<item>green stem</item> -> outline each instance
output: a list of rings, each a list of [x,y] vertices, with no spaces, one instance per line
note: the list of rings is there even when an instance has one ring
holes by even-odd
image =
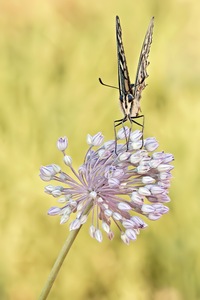
[[[64,261],[64,260],[72,245],[81,227],[76,230],[72,230],[69,235],[59,254],[57,259],[51,271],[47,280],[39,297],[39,300],[43,300],[47,299],[47,297],[51,289],[59,271]]]

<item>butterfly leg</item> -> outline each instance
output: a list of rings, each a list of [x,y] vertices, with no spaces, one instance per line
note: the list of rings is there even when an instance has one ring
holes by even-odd
[[[132,130],[132,125],[133,123],[131,119],[129,119],[130,121],[130,127],[129,134],[127,142],[127,152],[128,150],[128,144],[130,141],[130,137]]]
[[[133,117],[132,116],[130,120],[134,123],[141,127],[142,127],[142,144],[141,149],[143,147],[144,143],[143,133],[144,131],[144,126],[145,116],[143,115],[138,115],[140,116]],[[142,118],[142,124],[138,123],[140,122],[138,122],[134,120],[139,118]]]
[[[145,117],[143,114],[143,118],[142,131],[142,144],[141,148],[143,148],[144,144],[144,137],[143,132],[144,134],[144,127]]]
[[[122,124],[122,126],[123,126],[126,138],[127,141],[126,131],[125,133],[124,123],[126,122],[127,118],[122,118],[124,119],[115,120],[114,123],[114,127],[115,141],[115,153],[117,156],[117,138],[116,127]]]

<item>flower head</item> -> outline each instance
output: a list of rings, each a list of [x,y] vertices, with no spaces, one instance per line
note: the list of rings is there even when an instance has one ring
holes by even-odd
[[[143,143],[141,132],[137,130],[131,133],[128,148],[127,141],[123,141],[126,135],[121,131],[117,134],[118,141],[122,138],[122,142],[118,144],[116,149],[116,141],[111,140],[101,145],[103,141],[102,133],[98,133],[94,136],[88,135],[87,142],[90,145],[85,157],[84,162],[76,172],[72,166],[72,158],[63,153],[68,143],[66,138],[58,140],[58,147],[64,155],[64,162],[71,171],[71,175],[62,171],[60,167],[54,164],[40,168],[40,176],[42,180],[47,181],[53,180],[58,182],[62,185],[47,185],[44,192],[58,198],[58,202],[61,203],[61,207],[51,207],[47,213],[52,216],[59,215],[61,224],[66,223],[74,212],[77,216],[70,224],[70,230],[78,229],[83,224],[87,221],[90,211],[92,215],[92,224],[90,227],[90,235],[98,241],[101,242],[103,238],[102,231],[105,231],[109,239],[113,239],[114,234],[111,228],[112,223],[116,224],[120,231],[123,242],[127,244],[131,241],[135,241],[141,229],[144,229],[147,225],[140,216],[143,216],[150,220],[157,220],[170,209],[164,204],[170,201],[168,194],[168,189],[170,185],[171,173],[173,166],[170,164],[173,159],[173,155],[168,153],[160,152],[154,152],[159,145],[155,138],[146,138]],[[96,151],[92,148],[96,146]]]

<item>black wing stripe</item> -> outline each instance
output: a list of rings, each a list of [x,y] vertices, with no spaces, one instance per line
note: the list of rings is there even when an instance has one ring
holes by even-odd
[[[118,77],[119,85],[120,99],[121,101],[125,100],[125,98],[127,94],[132,92],[130,79],[129,76],[126,60],[124,49],[122,41],[122,31],[119,18],[117,15],[116,20],[116,32],[117,46],[118,66]]]

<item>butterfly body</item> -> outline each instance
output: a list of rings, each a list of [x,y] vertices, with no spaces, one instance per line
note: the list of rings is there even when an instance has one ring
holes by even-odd
[[[132,118],[130,117],[134,117],[138,116],[140,109],[139,101],[134,101],[134,98],[133,93],[127,93],[129,94],[120,95],[120,103],[122,111],[126,119],[126,120]]]
[[[115,126],[117,126],[124,123],[128,120],[142,126],[144,126],[133,120],[137,118],[144,117],[139,113],[141,112],[140,103],[141,95],[142,91],[146,86],[145,79],[149,76],[146,69],[149,64],[148,58],[152,41],[153,28],[154,24],[154,18],[151,19],[142,47],[139,59],[135,82],[131,83],[128,70],[122,39],[122,31],[120,23],[120,20],[118,16],[116,16],[116,32],[117,46],[118,68],[118,75],[119,91],[119,95],[120,105],[124,116],[123,119],[117,120],[115,122]]]

